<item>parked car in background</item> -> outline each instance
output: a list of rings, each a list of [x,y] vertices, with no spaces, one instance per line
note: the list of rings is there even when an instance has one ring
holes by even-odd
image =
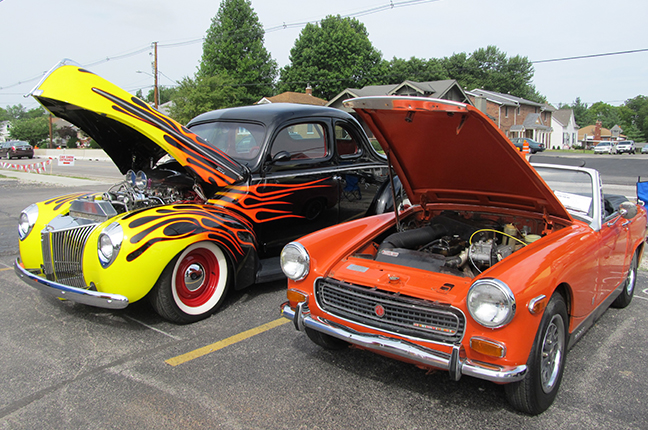
[[[601,142],[594,147],[594,154],[616,154],[617,152],[616,146],[615,142],[605,141]]]
[[[529,145],[529,149],[531,154],[533,154],[544,151],[546,149],[544,144],[529,138],[514,138],[510,141],[522,152],[524,145],[525,140]]]
[[[29,284],[56,297],[105,308],[121,308],[146,297],[161,316],[177,323],[193,322],[212,314],[222,303],[228,290],[244,288],[256,283],[284,278],[278,256],[285,243],[316,230],[364,215],[387,176],[387,160],[375,151],[359,123],[350,114],[334,108],[280,103],[219,110],[200,115],[184,127],[123,90],[80,67],[65,65],[54,70],[32,94],[51,113],[81,128],[103,148],[126,178],[102,194],[78,192],[33,204],[21,212],[19,224],[20,256],[13,267],[20,278]]]
[[[648,153],[648,145],[644,145],[641,150],[641,153],[644,154]]]
[[[30,159],[34,157],[34,149],[28,142],[12,140],[13,141],[9,141],[0,143],[0,157],[8,159],[25,157]]]
[[[626,141],[619,141],[616,145],[616,150],[617,154],[621,154],[626,153],[631,154],[635,154],[635,146],[634,141],[630,140]]]
[[[647,221],[646,210],[622,196],[603,196],[599,172],[590,168],[544,164],[530,165],[486,115],[468,104],[418,97],[369,97],[349,100],[344,105],[355,110],[370,128],[389,157],[411,204],[400,211],[371,216],[316,232],[287,245],[281,255],[282,267],[288,278],[287,302],[282,305],[282,314],[294,322],[294,326],[323,348],[338,349],[349,345],[408,362],[427,370],[444,369],[454,381],[466,375],[505,385],[506,396],[514,408],[529,414],[540,414],[553,403],[561,383],[567,351],[610,305],[623,308],[632,300],[637,278],[637,269],[644,251]],[[477,141],[482,151],[471,151]]]

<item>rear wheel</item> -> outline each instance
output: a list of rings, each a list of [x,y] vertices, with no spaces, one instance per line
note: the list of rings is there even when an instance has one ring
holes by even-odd
[[[631,262],[629,270],[627,277],[624,282],[623,289],[619,296],[614,301],[611,306],[617,308],[624,308],[628,306],[632,300],[636,283],[637,278],[638,258],[637,254],[635,253]]]
[[[168,264],[151,292],[150,301],[156,312],[166,319],[178,323],[190,323],[206,318],[219,308],[224,300],[229,285],[228,278],[228,267],[226,257],[220,248],[211,242],[199,242],[188,247]]]
[[[524,379],[518,382],[507,384],[505,388],[507,399],[514,408],[527,414],[536,415],[545,411],[553,402],[556,396],[562,379],[567,348],[567,328],[568,324],[566,303],[559,293],[554,293],[543,315],[527,364],[527,372]]]

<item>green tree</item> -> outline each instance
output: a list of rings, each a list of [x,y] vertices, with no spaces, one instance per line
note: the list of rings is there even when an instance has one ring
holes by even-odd
[[[576,124],[580,127],[584,127],[588,125],[593,125],[594,121],[592,115],[589,113],[587,104],[581,101],[580,97],[577,97],[571,105],[566,105],[573,110]]]
[[[536,102],[544,102],[545,98],[539,94],[531,82],[534,74],[534,67],[527,57],[516,56],[510,57],[493,45],[484,48],[479,48],[471,54],[457,53],[443,59],[442,64],[446,71],[447,76],[458,81],[461,86],[471,90],[477,88],[512,95]]]
[[[434,58],[428,60],[412,57],[407,60],[394,57],[393,59],[386,64],[387,71],[385,76],[379,82],[383,84],[395,84],[400,83],[406,80],[410,80],[420,82],[442,80],[450,79],[445,69],[442,64],[441,60]]]
[[[626,100],[623,106],[629,110],[622,112],[627,112],[625,116],[625,125],[628,126],[632,125],[636,127],[643,138],[641,140],[648,138],[648,97],[641,95],[634,98]]]
[[[599,120],[602,122],[602,126],[609,129],[615,126],[621,124],[621,116],[619,113],[618,108],[607,103],[601,102],[596,102],[589,107],[588,112],[595,121]]]
[[[180,123],[185,124],[194,117],[202,113],[217,109],[233,106],[242,105],[241,100],[248,95],[243,87],[235,86],[233,78],[223,72],[215,76],[199,76],[195,80],[187,77],[183,78],[173,95],[170,111],[170,116]]]
[[[241,104],[251,104],[257,102],[263,97],[273,94],[273,87],[277,72],[277,63],[270,55],[264,46],[264,32],[257,15],[254,11],[249,0],[223,0],[215,17],[214,17],[203,44],[203,54],[196,78],[214,77],[224,73],[233,79],[232,85],[239,85],[243,89],[242,94],[239,98]]]
[[[381,52],[375,49],[370,41],[364,24],[353,18],[343,18],[338,15],[325,17],[319,24],[306,24],[290,53],[290,64],[281,69],[280,91],[302,91],[309,83],[313,89],[313,95],[329,100],[347,87],[360,87],[375,83],[387,74],[387,64],[383,61]]]
[[[13,120],[9,131],[10,136],[12,139],[25,141],[29,142],[32,146],[36,146],[47,140],[49,136],[49,126],[48,119],[45,115],[34,118],[28,118]]]

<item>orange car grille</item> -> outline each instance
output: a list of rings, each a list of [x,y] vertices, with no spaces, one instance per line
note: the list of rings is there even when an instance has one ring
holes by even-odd
[[[92,231],[96,227],[96,223],[84,226],[55,231],[43,231],[41,235],[44,266],[44,273],[48,279],[67,285],[80,288],[87,288],[83,279],[82,266],[82,258],[85,242]]]
[[[374,328],[407,336],[447,343],[457,343],[461,341],[465,328],[465,315],[459,310],[450,306],[361,286],[349,284],[328,278],[317,280],[315,288],[315,296],[318,307],[330,314]]]

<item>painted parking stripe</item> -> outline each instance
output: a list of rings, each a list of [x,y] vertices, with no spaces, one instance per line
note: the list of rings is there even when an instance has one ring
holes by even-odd
[[[3,271],[11,270],[14,268],[2,268],[1,267],[0,272]]]
[[[169,359],[165,361],[168,364],[175,366],[203,356],[216,351],[274,328],[290,322],[292,322],[284,317],[278,319],[238,334],[214,343],[175,357]]]

